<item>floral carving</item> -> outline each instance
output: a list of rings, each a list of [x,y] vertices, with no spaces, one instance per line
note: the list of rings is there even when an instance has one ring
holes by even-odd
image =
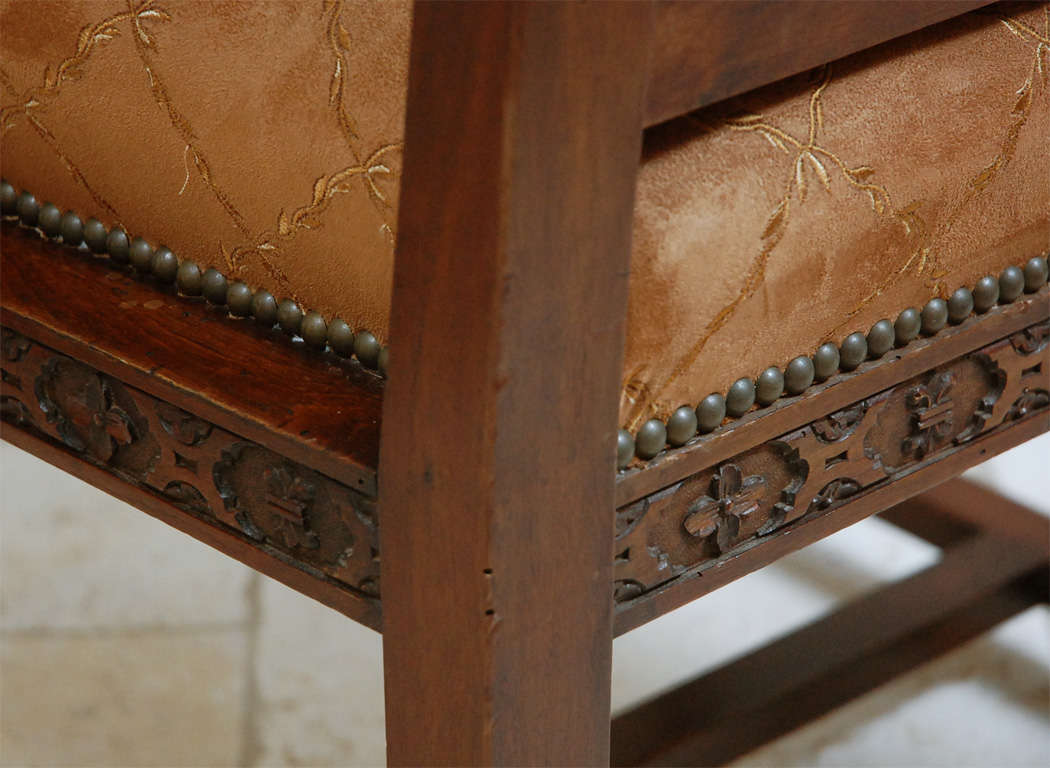
[[[837,478],[824,486],[814,498],[811,504],[811,509],[822,510],[826,509],[838,502],[847,499],[860,491],[861,487],[857,481],[849,478]]]
[[[165,487],[162,493],[177,506],[184,511],[194,512],[198,514],[205,514],[211,512],[207,501],[201,492],[191,484],[181,481],[171,481]]]
[[[0,334],[0,350],[5,361],[10,362],[19,362],[31,346],[30,340],[10,329],[4,328]]]
[[[724,552],[731,548],[738,539],[741,522],[758,510],[765,481],[763,477],[756,475],[745,477],[739,466],[733,463],[723,464],[711,480],[709,495],[697,499],[689,508],[683,523],[687,533],[698,538],[707,538],[714,534],[719,551]]]
[[[21,400],[11,396],[0,396],[0,418],[18,426],[24,425],[32,422],[31,414],[29,410]]]
[[[25,340],[16,361],[6,363],[0,383],[0,412],[5,428],[18,429],[66,450],[186,513],[243,533],[257,541],[259,548],[311,574],[339,582],[357,597],[379,597],[378,524],[374,500],[317,472],[234,435],[194,415],[58,353],[34,340]],[[4,341],[17,337],[3,327]],[[45,418],[35,417],[37,401]],[[22,382],[27,382],[30,392],[22,392]]]
[[[1039,409],[1044,408],[1050,404],[1050,392],[1045,389],[1026,389],[1012,404],[1006,416],[1006,420],[1015,420],[1020,419]]]
[[[212,428],[211,424],[175,406],[163,402],[157,408],[158,420],[165,432],[172,436],[181,443],[188,446],[198,445],[210,435]]]
[[[955,454],[970,440],[983,440],[1008,428],[1011,422],[1034,414],[1037,419],[1050,408],[1050,391],[1046,386],[1045,370],[1050,361],[1050,344],[1027,343],[1040,335],[1033,331],[1007,336],[923,374],[873,394],[836,413],[746,449],[717,467],[704,467],[670,485],[622,506],[617,512],[614,596],[619,602],[644,603],[653,589],[672,589],[676,579],[704,573],[762,540],[805,526],[919,469],[918,464],[939,461]],[[971,449],[966,460],[973,464],[979,454]]]
[[[245,442],[237,442],[223,450],[212,470],[214,482],[224,507],[242,531],[254,539],[289,553],[306,564],[330,573],[365,594],[378,594],[378,534],[373,504],[358,494],[309,469],[260,446]]]
[[[308,528],[307,514],[313,502],[316,491],[313,485],[303,477],[290,464],[283,464],[266,470],[263,477],[268,489],[266,499],[271,508],[271,524],[276,534],[288,547],[298,547],[317,548],[319,544],[317,534]]]
[[[35,390],[41,409],[45,414],[48,422],[54,424],[66,445],[76,451],[86,453],[96,460],[104,463],[109,461],[120,447],[130,445],[137,438],[135,427],[128,412],[115,402],[114,391],[110,381],[85,366],[64,358],[55,357],[48,361],[36,382]]]
[[[824,442],[837,442],[852,433],[857,426],[861,422],[866,411],[862,403],[860,403],[831,414],[821,419],[814,421],[811,426],[815,435]]]
[[[929,382],[914,387],[907,395],[907,406],[913,417],[913,434],[905,439],[902,446],[903,453],[920,460],[949,437],[953,426],[952,402],[949,394],[955,382],[954,374],[949,371],[934,375]]]
[[[1028,355],[1036,353],[1044,348],[1050,340],[1050,320],[1025,329],[1011,337],[1011,343],[1015,350],[1022,354]]]

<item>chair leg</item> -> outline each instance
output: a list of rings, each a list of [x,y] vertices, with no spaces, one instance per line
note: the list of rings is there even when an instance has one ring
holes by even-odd
[[[622,366],[633,194],[641,146],[650,3],[421,3],[414,9],[403,177],[392,303],[390,375],[385,391],[379,467],[381,568],[389,764],[602,765],[609,761],[613,532],[616,422]]]
[[[612,765],[721,765],[762,745],[912,669],[947,652],[1035,604],[1046,601],[1050,567],[1050,520],[965,481],[952,481],[882,514],[891,522],[945,548],[941,562],[902,581],[879,590],[747,656],[689,682],[614,719]]]

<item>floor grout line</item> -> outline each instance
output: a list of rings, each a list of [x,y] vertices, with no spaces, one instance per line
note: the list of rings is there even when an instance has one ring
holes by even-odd
[[[208,622],[168,624],[153,624],[120,626],[104,625],[65,627],[50,627],[44,626],[17,628],[0,628],[0,638],[9,639],[58,639],[83,637],[100,638],[124,637],[150,634],[187,635],[244,630],[246,619],[239,620]]]
[[[262,578],[258,572],[252,572],[245,590],[246,616],[244,623],[245,639],[244,659],[245,663],[245,678],[244,697],[242,705],[243,727],[241,751],[239,765],[245,768],[250,768],[256,765],[262,754],[262,747],[259,737],[258,707],[259,702],[258,657],[262,608],[261,604]]]

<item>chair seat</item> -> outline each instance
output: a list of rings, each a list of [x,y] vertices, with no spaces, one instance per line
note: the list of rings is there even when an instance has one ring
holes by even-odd
[[[1050,23],[1046,6],[1021,6],[966,15],[646,131],[637,195],[621,422],[633,435],[652,417],[667,422],[680,405],[696,406],[708,393],[725,393],[739,377],[754,379],[771,365],[783,371],[790,361],[914,307],[1044,254],[1050,241],[1050,112],[1046,66]],[[37,197],[145,239],[244,282],[386,340],[397,215],[410,23],[409,3],[233,3],[156,0],[129,12],[123,0],[0,4],[4,69],[2,123],[5,179]]]

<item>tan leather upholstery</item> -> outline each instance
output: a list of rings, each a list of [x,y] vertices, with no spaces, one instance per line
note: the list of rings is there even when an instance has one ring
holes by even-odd
[[[1026,5],[966,16],[648,131],[639,182],[621,418],[626,427],[726,388],[736,377],[755,374],[885,318],[1047,250],[1050,245],[1050,20],[1045,6]],[[407,2],[221,2],[89,0],[0,3],[3,175],[18,188],[171,247],[179,254],[386,337],[395,232],[410,18]]]

